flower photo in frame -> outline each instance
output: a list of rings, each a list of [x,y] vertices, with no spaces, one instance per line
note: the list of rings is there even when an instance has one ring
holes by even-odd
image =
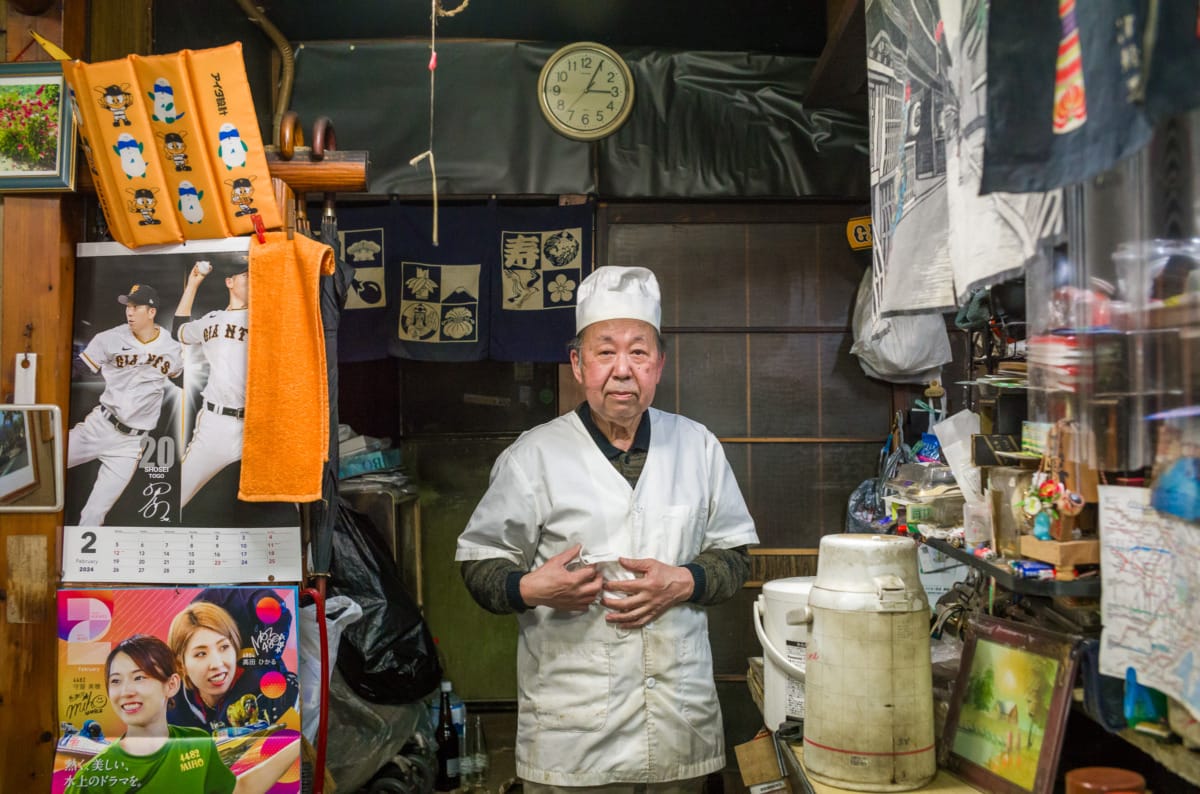
[[[74,186],[76,151],[74,123],[68,100],[68,91],[59,61],[0,63],[0,192],[70,191]]]
[[[969,621],[958,675],[946,722],[942,753],[944,763],[963,778],[996,794],[1048,794],[1052,791],[1077,667],[1076,639],[1030,625],[980,615]]]

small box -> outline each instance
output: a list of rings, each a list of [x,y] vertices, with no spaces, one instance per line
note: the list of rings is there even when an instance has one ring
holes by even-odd
[[[780,759],[774,739],[769,733],[735,747],[735,753],[743,782],[752,794],[766,794],[770,792],[790,792],[790,787],[780,763]]]
[[[1020,444],[1018,436],[1007,434],[974,434],[972,438],[972,461],[975,466],[989,466],[1006,465],[1007,461],[1001,460],[995,453],[1000,452],[1020,452]]]
[[[1020,551],[1023,556],[1058,566],[1068,566],[1098,564],[1100,560],[1100,548],[1098,540],[1048,541],[1039,540],[1031,535],[1023,535],[1020,540]]]

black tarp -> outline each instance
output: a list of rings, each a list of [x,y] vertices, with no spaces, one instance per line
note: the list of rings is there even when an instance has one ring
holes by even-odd
[[[552,130],[538,108],[538,73],[556,45],[508,41],[438,41],[433,140],[440,194],[457,196],[595,194],[609,199],[864,198],[869,194],[866,114],[804,107],[803,94],[815,62],[813,58],[731,52],[672,52],[646,48],[619,49],[634,74],[635,110],[623,129],[596,144],[569,140]],[[408,160],[430,148],[428,41],[306,42],[296,47],[296,76],[291,106],[304,119],[327,115],[336,120],[341,149],[370,151],[369,193],[427,197],[432,191],[428,163],[413,168]]]

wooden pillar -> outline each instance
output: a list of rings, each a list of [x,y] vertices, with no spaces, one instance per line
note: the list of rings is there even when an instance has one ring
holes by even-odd
[[[59,566],[58,543],[62,514],[7,513],[0,517],[0,672],[0,792],[49,791],[57,726],[55,702],[57,660],[55,598]],[[42,402],[57,403],[66,411],[69,393],[72,326],[74,249],[80,225],[79,198],[71,194],[4,195],[0,285],[0,401],[11,398],[15,355],[28,349],[38,355],[37,398]],[[31,29],[75,54],[83,54],[86,0],[62,0],[50,3],[20,3],[9,1],[7,13],[7,59],[15,59],[31,40]],[[48,58],[36,44],[23,52],[21,60],[44,60]],[[32,16],[21,13],[17,6],[33,11],[47,9]]]

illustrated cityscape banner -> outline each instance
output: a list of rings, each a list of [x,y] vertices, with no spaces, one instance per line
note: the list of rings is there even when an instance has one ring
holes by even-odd
[[[230,583],[242,581],[298,581],[300,577],[299,517],[291,503],[249,503],[238,500],[248,334],[248,239],[234,238],[133,251],[112,242],[78,246],[64,521],[64,581],[110,581],[156,583]],[[133,563],[128,550],[124,557],[111,553],[121,544],[127,551],[135,538],[142,543],[141,556],[187,541],[200,565],[188,565],[184,554],[158,556],[150,566],[125,565],[118,573],[96,569],[110,562]],[[274,530],[268,547],[264,529]]]
[[[141,790],[231,792],[238,783],[249,790],[294,794],[300,791],[300,708],[298,674],[297,589],[288,587],[214,587],[210,588],[64,589],[57,596],[58,656],[57,695],[59,728],[51,792],[130,792]]]
[[[965,6],[956,0],[866,0],[866,16],[870,166],[872,193],[873,273],[876,311],[880,316],[947,311],[964,302],[970,292],[1014,276],[1060,234],[1063,227],[1062,192],[980,195],[988,105],[987,13],[975,13],[977,2]]]

